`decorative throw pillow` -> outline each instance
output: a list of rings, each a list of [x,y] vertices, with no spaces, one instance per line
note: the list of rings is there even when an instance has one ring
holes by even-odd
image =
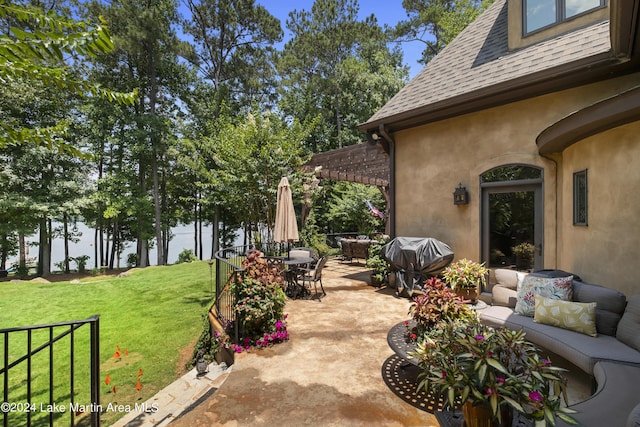
[[[533,317],[535,304],[535,295],[539,295],[543,297],[561,300],[570,301],[572,297],[572,286],[573,276],[551,278],[535,276],[530,274],[523,279],[522,285],[518,290],[518,295],[515,310],[516,314]]]
[[[596,309],[597,303],[579,303],[568,301],[547,298],[535,295],[535,307],[534,322],[541,323],[566,329],[581,333],[595,337],[597,336],[596,323]]]

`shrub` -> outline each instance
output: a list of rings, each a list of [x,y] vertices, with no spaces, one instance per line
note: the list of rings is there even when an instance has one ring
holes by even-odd
[[[443,321],[454,321],[458,320],[465,321],[474,321],[476,318],[476,313],[459,297],[438,278],[431,278],[425,282],[424,293],[414,297],[413,302],[410,307],[409,313],[416,325],[411,327],[409,333],[415,340],[421,337],[433,327]]]
[[[78,271],[80,273],[84,273],[86,270],[86,264],[90,257],[87,255],[82,255],[71,259],[76,262]]]
[[[238,318],[241,322],[242,340],[242,347],[236,347],[236,351],[257,346],[263,347],[268,344],[279,342],[288,339],[288,333],[286,329],[284,310],[286,299],[284,291],[284,279],[280,271],[275,267],[270,266],[263,258],[259,257],[259,252],[253,250],[242,264],[244,275],[243,279],[233,284],[231,290],[236,296],[235,310]]]
[[[127,257],[127,262],[126,260],[127,265],[129,268],[136,267],[138,264],[138,258],[136,253],[129,253]]]
[[[177,263],[186,263],[195,261],[199,260],[195,254],[192,249],[184,249],[183,251],[179,253]]]

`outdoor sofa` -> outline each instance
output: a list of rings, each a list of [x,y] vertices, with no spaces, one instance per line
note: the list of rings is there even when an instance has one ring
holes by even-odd
[[[634,295],[627,300],[626,296],[618,291],[597,285],[585,283],[563,271],[549,271],[527,274],[505,269],[495,269],[494,273],[495,279],[484,298],[492,305],[478,313],[482,322],[491,326],[525,330],[528,340],[543,348],[560,356],[593,377],[597,387],[593,395],[587,400],[571,407],[579,412],[574,416],[583,426],[640,426],[640,326],[640,295]],[[533,318],[524,300],[531,297],[532,290],[535,298],[533,304],[534,309]],[[572,311],[580,314],[579,319],[561,315]],[[557,425],[566,425],[559,420]],[[555,301],[560,296],[561,302]]]

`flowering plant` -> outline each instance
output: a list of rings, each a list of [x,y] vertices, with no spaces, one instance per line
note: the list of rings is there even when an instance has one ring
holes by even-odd
[[[234,310],[240,323],[241,345],[235,345],[234,350],[250,349],[252,346],[263,347],[270,344],[287,340],[289,336],[286,327],[284,309],[286,298],[283,287],[283,277],[276,267],[269,265],[267,261],[252,252],[242,263],[243,277],[232,283],[230,290],[235,297]]]
[[[427,280],[424,286],[423,293],[414,297],[408,312],[414,322],[405,321],[408,328],[408,338],[414,342],[421,337],[434,326],[443,321],[461,320],[465,319],[472,320],[476,318],[476,313],[459,297],[438,278],[433,277]]]
[[[502,411],[510,408],[539,424],[555,424],[555,416],[571,424],[576,423],[570,415],[574,411],[562,405],[561,396],[567,404],[566,381],[561,374],[563,368],[553,367],[549,359],[541,356],[538,349],[525,339],[523,330],[513,331],[506,328],[494,329],[477,321],[440,322],[425,336],[425,340],[418,343],[415,351],[411,356],[419,360],[422,371],[419,387],[429,391],[437,389],[452,408],[471,399],[474,405],[488,406],[494,419],[501,423]]]
[[[454,290],[465,289],[473,289],[477,287],[483,287],[486,283],[486,274],[488,273],[488,269],[482,264],[469,260],[465,258],[451,264],[445,268],[442,274],[446,283]]]

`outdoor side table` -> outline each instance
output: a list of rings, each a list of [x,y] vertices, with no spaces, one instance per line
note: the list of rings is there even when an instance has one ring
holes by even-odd
[[[397,324],[390,329],[387,336],[387,340],[390,347],[396,354],[409,363],[418,366],[418,360],[409,356],[408,353],[414,351],[416,347],[415,343],[410,341],[407,336],[408,329],[404,321]],[[410,321],[409,326],[410,328],[414,325],[413,321]]]

